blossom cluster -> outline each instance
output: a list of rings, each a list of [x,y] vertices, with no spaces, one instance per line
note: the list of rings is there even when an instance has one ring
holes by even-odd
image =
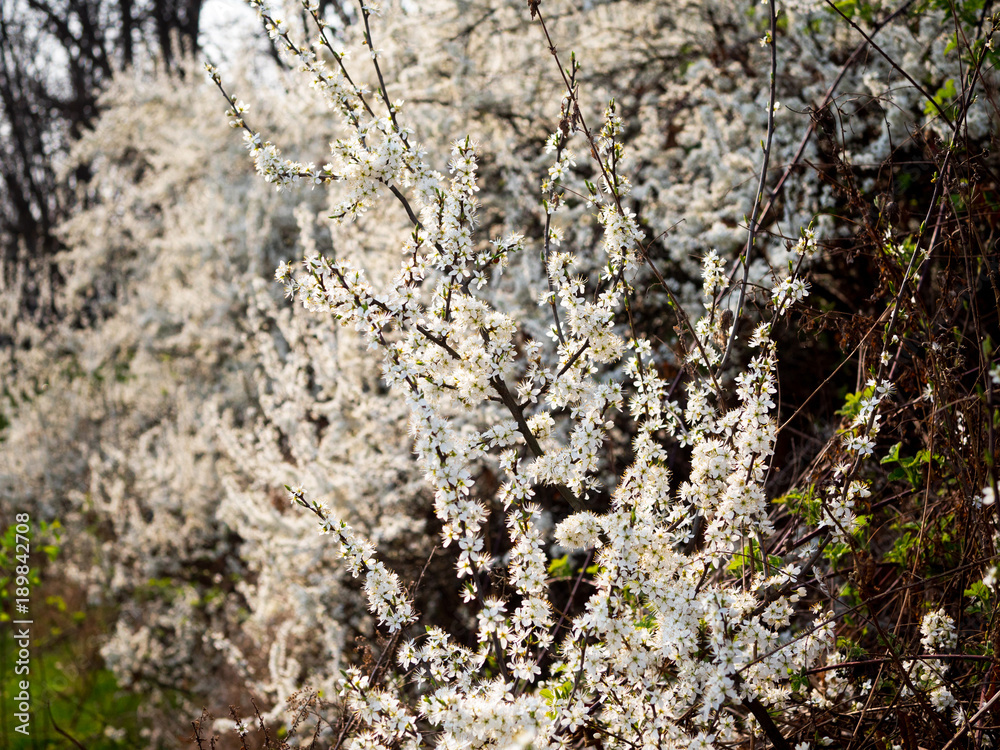
[[[915,666],[913,673],[914,682],[928,692],[928,699],[936,710],[944,711],[956,705],[956,700],[947,686],[944,676],[948,669],[946,662],[939,659],[928,658],[920,660]],[[927,652],[937,653],[955,650],[958,643],[954,620],[941,609],[935,609],[927,612],[920,621],[920,644]],[[961,726],[966,719],[960,709],[954,716],[956,725]]]

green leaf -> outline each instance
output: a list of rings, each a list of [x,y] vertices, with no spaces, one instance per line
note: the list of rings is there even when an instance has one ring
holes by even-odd
[[[898,481],[907,478],[907,472],[902,468],[900,467],[893,470],[887,477],[887,481]]]
[[[902,443],[898,442],[890,448],[889,453],[885,457],[881,459],[880,464],[884,464],[900,460],[899,459],[899,453]]]
[[[548,573],[551,578],[570,578],[573,574],[572,566],[570,564],[568,555],[563,556],[552,560],[549,564],[548,569]]]
[[[859,413],[862,400],[871,397],[874,392],[874,386],[866,387],[862,392],[848,394],[845,399],[845,405],[835,412],[838,415],[853,418]]]
[[[857,11],[857,0],[842,0],[834,3],[835,8],[848,18],[853,18]]]
[[[984,601],[988,601],[990,597],[991,593],[990,589],[981,581],[977,581],[969,585],[969,588],[964,591],[964,596],[977,598]]]

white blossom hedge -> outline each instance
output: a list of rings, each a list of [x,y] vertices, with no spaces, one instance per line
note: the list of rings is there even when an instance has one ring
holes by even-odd
[[[267,744],[367,747],[900,747],[922,735],[943,745],[989,741],[996,544],[993,533],[996,293],[993,23],[985,5],[829,3],[448,2],[271,6],[252,2],[284,66],[256,85],[209,65],[211,87],[150,74],[120,75],[98,128],[81,142],[80,157],[97,163],[88,208],[67,225],[65,331],[28,333],[11,367],[4,485],[12,498],[79,530],[68,575],[121,614],[101,653],[123,686],[154,690],[152,705],[182,705],[159,714],[146,742],[161,743],[207,703],[258,701]],[[251,176],[211,88],[221,89],[260,179]],[[247,726],[221,722],[222,741],[249,742]]]
[[[702,246],[704,302],[697,318],[677,297],[651,257],[659,237],[650,216],[642,227],[635,212],[624,121],[613,97],[596,126],[584,98],[578,57],[562,53],[547,21],[561,9],[526,3],[564,84],[557,127],[545,142],[552,162],[539,190],[541,209],[534,239],[512,229],[488,239],[478,237],[478,147],[468,136],[454,141],[446,175],[430,166],[401,100],[391,97],[375,35],[381,8],[361,3],[357,22],[377,80],[370,89],[351,78],[344,51],[330,41],[316,6],[303,6],[317,26],[312,42],[297,40],[278,12],[255,2],[266,30],[341,121],[344,135],[330,142],[332,161],[324,166],[288,160],[248,122],[245,104],[232,97],[231,124],[241,129],[258,173],[280,190],[304,183],[331,189],[333,252],[307,252],[301,267],[282,262],[274,276],[306,309],[354,329],[383,354],[382,379],[409,407],[416,457],[431,488],[445,555],[453,548],[458,583],[477,620],[474,639],[456,637],[430,620],[423,635],[397,639],[419,621],[409,589],[378,557],[377,549],[300,486],[288,487],[293,502],[318,516],[320,534],[331,535],[352,574],[363,577],[369,609],[390,637],[373,672],[351,668],[341,684],[342,716],[337,744],[358,747],[568,746],[596,736],[604,746],[723,747],[760,733],[776,747],[791,747],[778,722],[808,735],[793,719],[803,702],[793,683],[826,659],[836,660],[835,613],[819,602],[804,613],[805,583],[829,543],[845,546],[861,560],[871,487],[861,468],[875,452],[885,409],[894,397],[891,349],[901,293],[886,307],[883,349],[835,445],[840,461],[822,487],[816,532],[780,546],[766,486],[777,441],[775,329],[809,293],[801,274],[818,247],[812,219],[794,228],[802,237],[789,245],[787,270],[771,265],[766,296],[750,288],[751,257],[772,260],[760,247],[782,241],[777,220],[768,243],[757,241],[774,200],[768,173],[776,136],[779,9],[771,4],[761,46],[768,49],[770,76],[757,98],[765,104],[757,194],[751,194],[744,249],[730,278],[716,251]],[[337,251],[338,239],[361,214],[402,211],[410,225],[398,272],[392,278],[371,279],[363,256]],[[625,315],[651,272],[676,316],[683,371],[671,384],[657,366],[664,357]],[[595,564],[579,573],[589,590],[572,612],[550,598],[552,549],[590,551]],[[506,268],[533,245],[540,257],[535,311],[494,293]],[[911,81],[932,115],[951,127],[950,143],[965,133],[976,73],[968,73],[956,112]],[[632,443],[626,468],[610,475],[606,455],[616,413],[624,413]],[[560,231],[572,204],[588,212],[598,242],[577,248]],[[671,442],[691,450],[688,479],[672,484],[665,449]],[[901,283],[912,285],[934,247],[910,248]],[[488,544],[490,517],[503,513],[507,536],[501,556]],[[479,491],[477,478],[485,469],[502,481],[493,494]],[[937,686],[930,698],[932,713],[950,707]],[[987,47],[970,47],[970,64],[981,70]],[[881,239],[888,250],[905,258],[891,229]],[[747,300],[756,300],[759,323],[749,332]],[[753,351],[733,373],[733,346]],[[871,40],[842,9],[832,6],[840,19]],[[580,159],[593,179],[573,180]],[[967,730],[966,715],[959,711],[949,722]],[[218,71],[209,66],[210,78],[228,96]],[[885,53],[889,65],[906,76],[902,66]],[[549,534],[547,517],[563,517]],[[670,397],[682,379],[684,398]],[[913,693],[910,673],[899,674]]]

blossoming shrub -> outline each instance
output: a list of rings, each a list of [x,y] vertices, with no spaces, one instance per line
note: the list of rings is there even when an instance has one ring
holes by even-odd
[[[344,745],[720,746],[738,744],[876,746],[990,736],[994,659],[993,482],[996,314],[995,188],[992,21],[973,5],[731,4],[440,2],[412,6],[260,9],[289,70],[271,73],[254,99],[237,78],[230,114],[266,181],[252,180],[205,87],[159,77],[120,78],[107,116],[81,147],[103,156],[86,210],[67,226],[65,330],[36,338],[18,353],[13,424],[4,434],[6,495],[77,530],[72,575],[121,612],[102,653],[121,681],[168,707],[185,690],[171,736],[202,708],[256,697],[272,745],[283,721],[289,741]],[[262,282],[276,267],[293,307]]]
[[[370,610],[386,634],[370,664],[345,671],[337,704],[315,712],[316,730],[349,747],[565,746],[592,741],[611,746],[727,747],[759,734],[777,747],[837,742],[839,728],[808,721],[808,713],[854,699],[856,686],[846,678],[837,629],[886,650],[892,671],[867,686],[869,696],[907,698],[924,710],[924,728],[944,740],[977,728],[934,678],[934,661],[914,674],[896,645],[906,601],[895,624],[882,622],[875,554],[885,536],[870,528],[879,505],[872,488],[885,492],[902,476],[870,468],[883,439],[886,412],[900,416],[898,375],[914,366],[912,345],[922,346],[942,322],[913,310],[928,287],[976,302],[972,254],[967,249],[965,288],[929,278],[946,218],[981,234],[990,219],[957,206],[951,183],[975,158],[965,145],[989,134],[989,113],[969,114],[994,32],[979,21],[975,43],[966,41],[961,93],[927,94],[890,52],[881,54],[914,88],[885,99],[899,114],[920,105],[927,129],[948,143],[931,199],[909,203],[929,216],[920,226],[899,225],[899,203],[882,196],[855,231],[830,219],[819,237],[811,215],[785,229],[781,190],[804,150],[799,148],[776,188],[767,170],[772,157],[790,147],[776,137],[778,38],[799,22],[871,40],[851,16],[870,24],[875,9],[797,9],[781,17],[770,5],[763,39],[773,75],[764,90],[759,191],[748,198],[747,227],[730,227],[746,244],[733,274],[701,237],[703,300],[698,306],[663,277],[654,254],[666,225],[634,210],[648,196],[634,193],[621,104],[612,98],[597,125],[584,97],[578,58],[564,54],[547,5],[526,4],[564,83],[558,119],[546,143],[552,161],[530,237],[512,227],[490,239],[479,237],[479,150],[468,136],[454,141],[447,175],[432,168],[400,101],[391,96],[376,40],[378,7],[361,4],[356,25],[371,55],[375,81],[370,89],[355,83],[342,51],[327,38],[317,6],[303,6],[320,31],[313,44],[296,38],[277,12],[253,0],[269,33],[340,119],[344,134],[331,143],[332,162],[321,167],[288,159],[256,129],[235,97],[230,112],[263,179],[285,190],[306,183],[331,187],[334,253],[307,252],[301,268],[282,262],[275,277],[309,310],[355,330],[383,355],[382,378],[408,409],[417,462],[432,490],[443,552],[453,561],[469,624],[451,627],[432,612],[420,634],[413,590],[326,502],[298,485],[288,488],[292,501],[314,515],[353,575],[362,577]],[[779,505],[768,501],[779,433],[777,336],[810,289],[802,274],[823,253],[873,254],[883,308],[851,355],[860,352],[857,390],[841,411],[844,420]],[[353,221],[380,210],[387,226],[394,211],[409,229],[396,275],[374,279],[362,254],[340,246]],[[828,134],[843,176],[825,196],[826,211],[854,209],[883,177],[850,168],[847,139]],[[934,455],[901,460],[899,443],[881,463],[899,462],[912,484],[923,478],[913,465],[939,466],[940,494],[965,471],[977,493],[989,476],[976,457],[954,466]],[[643,298],[637,284],[657,284],[676,321],[676,338],[636,323],[630,311]],[[532,254],[538,257],[537,308],[505,293],[504,269]],[[938,611],[922,619],[923,649],[956,648],[951,618]],[[862,140],[895,180],[893,140],[910,121],[883,116],[886,144]],[[852,562],[857,605],[830,589]],[[590,243],[561,231],[580,212],[590,214]],[[971,396],[978,436],[993,417],[982,398]],[[750,287],[751,259],[770,268],[764,289]],[[908,31],[918,33],[944,19],[925,8]],[[991,353],[973,344],[985,394]],[[559,571],[575,580],[567,598],[554,599]],[[994,272],[985,253],[974,267],[982,279]],[[956,351],[968,351],[970,340],[958,329]],[[209,67],[213,82],[229,97],[218,71]],[[894,732],[911,731],[901,710]],[[806,135],[824,123],[817,113]],[[573,151],[589,155],[582,168]]]

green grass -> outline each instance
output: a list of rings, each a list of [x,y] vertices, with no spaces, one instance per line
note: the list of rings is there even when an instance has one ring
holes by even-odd
[[[0,717],[0,746],[14,750],[75,747],[73,742],[57,730],[56,726],[88,750],[107,750],[143,747],[137,711],[143,700],[142,696],[120,688],[111,672],[102,668],[87,668],[87,663],[93,661],[95,654],[87,652],[96,649],[92,638],[77,639],[72,632],[46,635],[37,622],[32,626],[31,669],[29,677],[14,675],[14,644],[12,628],[5,622],[0,640],[0,699],[3,713]],[[18,692],[18,682],[25,679],[30,681],[31,719],[28,737],[14,730],[14,698]]]

